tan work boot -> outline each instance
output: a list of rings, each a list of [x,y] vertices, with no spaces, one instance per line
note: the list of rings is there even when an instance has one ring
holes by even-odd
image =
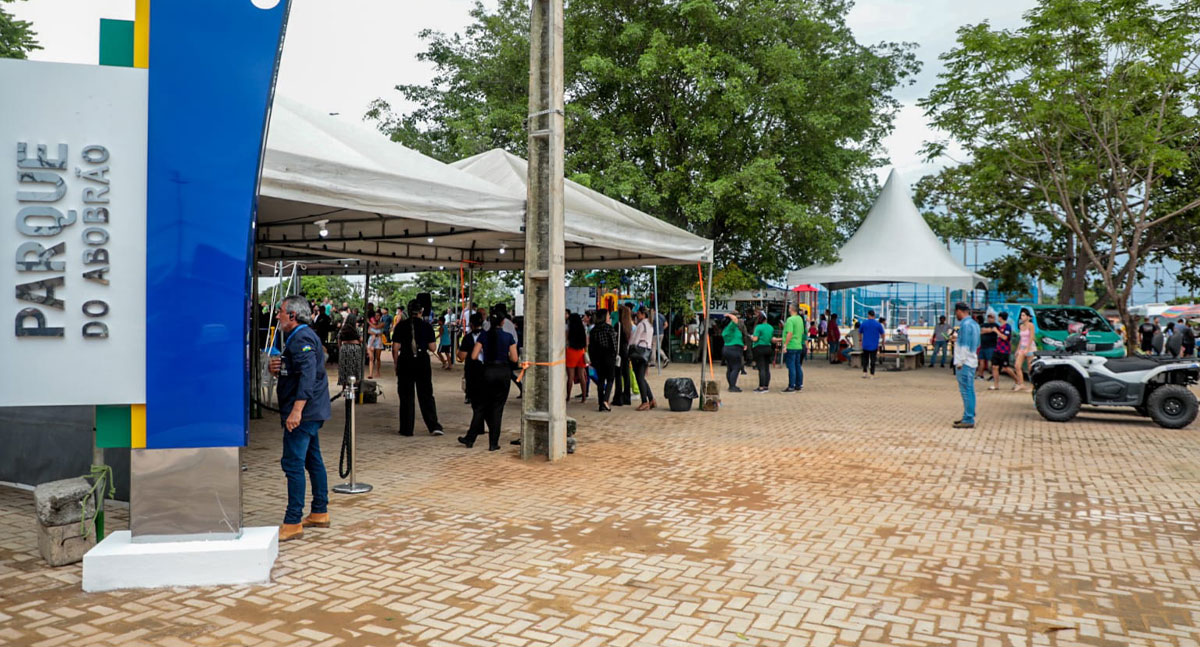
[[[303,524],[285,524],[280,524],[278,541],[282,542],[301,538],[303,535]]]
[[[302,521],[302,526],[306,528],[309,527],[326,528],[330,528],[330,517],[329,513],[312,513]]]

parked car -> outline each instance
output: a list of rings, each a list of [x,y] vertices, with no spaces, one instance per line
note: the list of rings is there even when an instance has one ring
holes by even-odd
[[[1007,312],[1016,336],[1020,310],[1025,309],[1031,311],[1035,332],[1035,339],[1038,350],[1046,351],[1063,350],[1072,324],[1082,324],[1088,331],[1086,353],[1108,358],[1118,358],[1126,356],[1125,340],[1114,331],[1109,322],[1095,309],[1085,306],[1061,305],[1039,305],[1015,303],[1002,303],[990,306],[997,312]]]

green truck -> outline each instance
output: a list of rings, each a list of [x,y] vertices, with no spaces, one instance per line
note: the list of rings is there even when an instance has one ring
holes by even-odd
[[[1124,357],[1127,353],[1124,341],[1103,316],[1094,309],[1086,306],[1060,305],[1039,305],[1015,303],[992,304],[991,309],[997,312],[1007,312],[1012,326],[1014,338],[1019,335],[1018,328],[1020,310],[1028,310],[1032,315],[1037,350],[1057,350],[1062,348],[1069,333],[1068,326],[1074,323],[1083,324],[1088,329],[1087,352],[1101,357],[1114,358]]]

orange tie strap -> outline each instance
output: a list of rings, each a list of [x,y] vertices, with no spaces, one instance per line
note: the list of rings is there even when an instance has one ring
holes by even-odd
[[[708,332],[708,328],[710,324],[708,309],[708,300],[705,291],[704,279],[702,265],[698,261],[697,265],[702,296],[704,315],[704,323],[703,330],[704,330],[710,376],[711,380],[715,381],[715,377],[711,346],[711,336]]]
[[[516,379],[517,383],[521,383],[527,369],[532,366],[553,366],[565,363],[566,359],[565,358],[552,362],[528,362],[530,361],[520,362],[520,371]]]

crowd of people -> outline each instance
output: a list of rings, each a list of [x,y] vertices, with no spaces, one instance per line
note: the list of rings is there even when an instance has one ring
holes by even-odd
[[[1159,317],[1145,317],[1137,329],[1137,334],[1140,352],[1145,355],[1169,357],[1196,357],[1196,333],[1189,321],[1185,318],[1181,318],[1177,321],[1170,322],[1163,326]]]
[[[432,354],[446,371],[461,363],[465,398],[472,410],[471,423],[458,441],[469,449],[486,431],[489,451],[498,450],[504,409],[514,383],[519,388],[521,329],[505,304],[445,310],[437,317],[418,299],[392,309],[367,303],[362,313],[346,302],[337,308],[328,298],[319,304],[296,296],[286,298],[275,316],[277,328],[272,329],[266,316],[258,322],[264,336],[274,336],[277,353],[269,368],[278,378],[279,405],[285,434],[283,466],[288,481],[289,501],[280,540],[300,537],[304,527],[328,525],[326,483],[317,432],[330,413],[324,360],[338,362],[338,384],[347,388],[353,375],[357,384],[381,377],[383,353],[389,350],[396,373],[399,402],[398,434],[413,436],[417,408],[430,435],[443,436],[432,385]],[[762,309],[724,315],[724,321],[709,330],[724,368],[728,392],[741,392],[737,382],[750,363],[757,372],[756,394],[769,392],[772,367],[779,356],[789,372],[785,393],[801,392],[804,386],[803,362],[811,352],[825,350],[833,363],[848,360],[852,351],[860,353],[863,378],[875,376],[878,355],[887,340],[887,323],[872,310],[843,334],[837,315],[828,311],[812,322],[803,308],[791,303],[786,317],[773,320]],[[669,361],[663,347],[668,320],[649,307],[626,303],[611,311],[604,309],[565,313],[567,401],[585,403],[594,396],[599,412],[636,404],[639,412],[659,406],[646,376],[648,367]],[[942,315],[933,328],[931,366],[953,368],[963,404],[963,415],[952,426],[971,429],[975,423],[975,381],[989,380],[988,390],[997,390],[1004,375],[1014,380],[1013,391],[1028,390],[1025,375],[1034,358],[1036,346],[1032,311],[1020,309],[1017,322],[1010,322],[1008,312],[973,314],[969,305],[957,303],[953,323]],[[1137,329],[1140,353],[1182,357],[1195,355],[1196,335],[1185,319],[1162,326],[1158,320],[1144,319]],[[306,470],[313,483],[312,514],[302,518]]]

